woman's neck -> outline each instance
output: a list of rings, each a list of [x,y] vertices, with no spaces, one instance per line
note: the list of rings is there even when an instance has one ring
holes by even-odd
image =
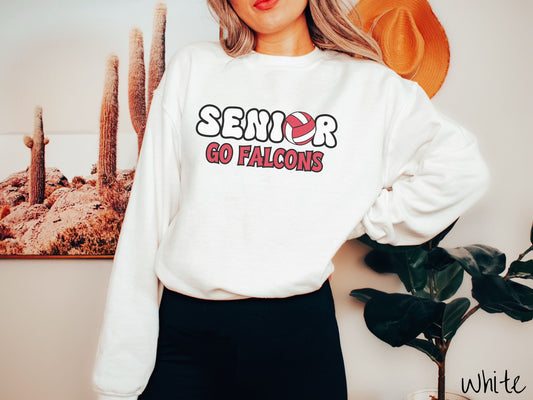
[[[310,52],[314,49],[314,45],[311,39],[306,19],[303,13],[297,22],[292,24],[283,30],[272,33],[256,33],[256,45],[255,52],[271,55],[292,56],[299,56],[304,55]]]

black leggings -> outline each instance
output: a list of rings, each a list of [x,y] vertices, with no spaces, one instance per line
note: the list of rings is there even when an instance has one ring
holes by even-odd
[[[347,400],[346,378],[332,294],[328,279],[320,289],[310,293],[283,298],[253,298],[234,300],[207,300],[190,297],[164,288],[159,311],[159,334],[155,367],[147,385],[139,400],[218,400],[222,399],[243,400]]]

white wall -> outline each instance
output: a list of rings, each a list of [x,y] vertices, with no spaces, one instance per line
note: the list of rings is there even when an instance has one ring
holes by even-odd
[[[528,236],[533,216],[533,158],[532,77],[533,53],[531,49],[533,6],[529,0],[430,0],[448,35],[451,51],[451,65],[446,81],[434,101],[439,108],[475,133],[493,175],[492,185],[486,196],[463,216],[443,245],[451,247],[471,243],[483,243],[502,249],[513,260],[528,244]],[[20,0],[0,5],[0,54],[0,133],[32,131],[33,105],[43,103],[46,127],[55,132],[96,130],[106,54],[112,50],[127,61],[127,33],[131,24],[139,24],[145,33],[145,53],[148,48],[153,1],[54,1]],[[0,314],[3,318],[0,333],[0,398],[12,400],[95,400],[90,388],[90,376],[112,260],[1,260],[0,264]],[[362,259],[368,248],[356,242],[345,244],[334,260],[337,268],[332,281],[336,303],[351,400],[395,400],[419,388],[435,386],[436,368],[427,357],[410,348],[393,349],[372,336],[364,325],[361,306],[348,296],[350,289],[368,286],[393,291],[400,287],[394,279],[376,275],[364,266]],[[502,379],[506,369],[511,377],[521,375],[519,387],[528,386],[521,395],[506,395],[500,386],[499,394],[471,395],[474,400],[529,400],[533,398],[532,337],[533,323],[523,324],[502,316],[479,312],[461,328],[448,354],[448,387],[460,391],[461,377],[475,377],[481,370]],[[190,40],[216,38],[217,28],[210,21],[203,0],[169,2],[167,45],[168,53]],[[0,145],[0,175],[27,153],[6,152]],[[123,134],[133,134],[126,112],[122,112],[120,126]],[[53,42],[36,40],[43,32],[56,38]],[[94,81],[94,85],[77,86],[80,79]],[[127,67],[124,60],[121,64],[121,76],[126,77]],[[64,26],[76,35],[62,36]],[[124,84],[121,88],[122,104],[126,104]],[[96,33],[89,21],[99,27]]]

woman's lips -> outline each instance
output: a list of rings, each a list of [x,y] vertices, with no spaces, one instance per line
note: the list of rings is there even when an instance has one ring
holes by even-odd
[[[258,9],[262,11],[268,10],[272,8],[277,4],[279,0],[257,0],[254,4],[253,6]]]

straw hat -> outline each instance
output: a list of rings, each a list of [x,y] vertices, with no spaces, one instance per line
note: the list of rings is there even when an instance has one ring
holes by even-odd
[[[447,74],[450,56],[448,40],[445,31],[426,0],[360,0],[350,14],[351,20],[371,34],[381,47],[385,63],[404,78],[416,81],[425,90],[429,97],[433,97],[441,87]]]

